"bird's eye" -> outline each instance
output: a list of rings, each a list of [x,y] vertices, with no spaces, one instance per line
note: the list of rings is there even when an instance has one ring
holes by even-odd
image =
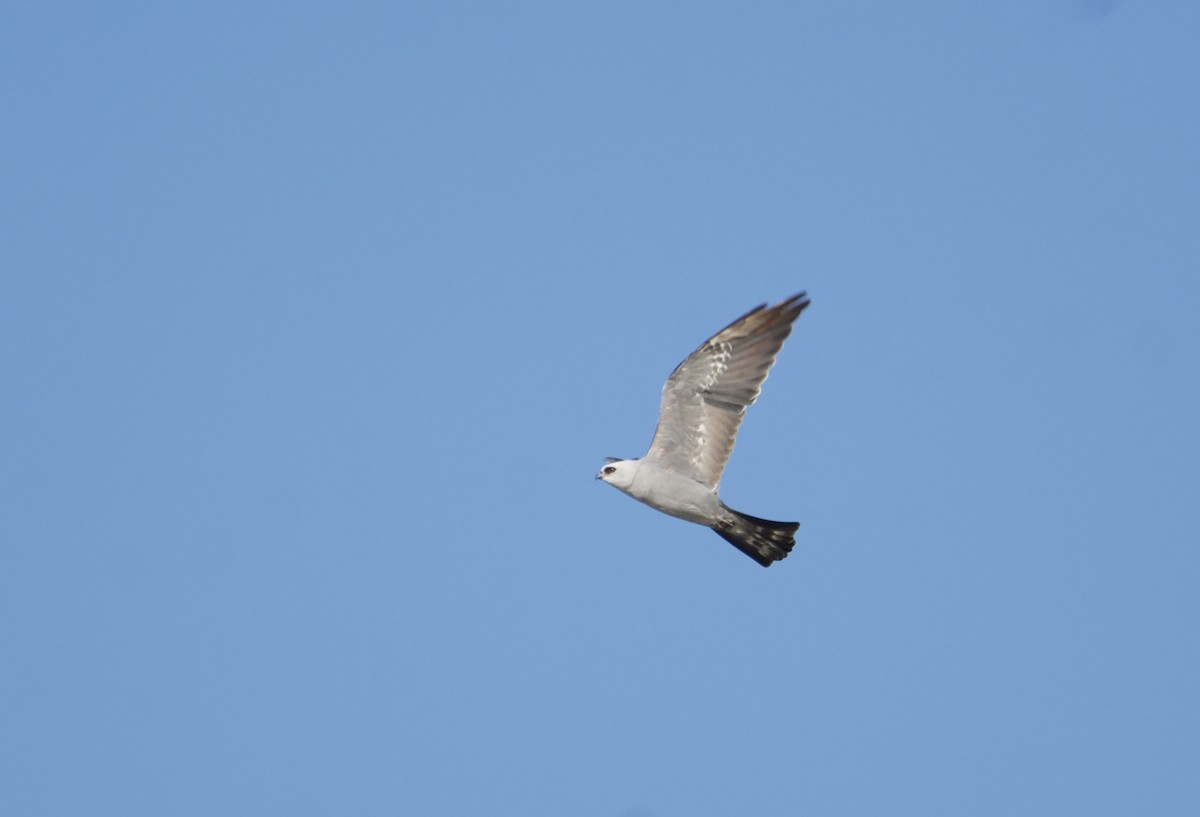
[[[613,466],[606,466],[603,470],[604,475],[609,475],[613,474],[617,469]]]

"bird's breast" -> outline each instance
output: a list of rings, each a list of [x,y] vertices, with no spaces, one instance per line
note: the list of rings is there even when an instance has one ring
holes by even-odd
[[[720,507],[719,497],[712,489],[690,478],[665,470],[643,468],[627,492],[636,499],[667,514],[700,524],[711,524]]]

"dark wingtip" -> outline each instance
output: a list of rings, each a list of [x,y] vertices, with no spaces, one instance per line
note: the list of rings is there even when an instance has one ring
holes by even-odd
[[[802,291],[778,303],[775,308],[784,311],[793,312],[797,316],[811,304],[811,300],[806,291]]]
[[[802,291],[772,306],[765,303],[757,306],[734,320],[713,336],[715,338],[725,331],[754,316],[764,313],[761,317],[754,319],[764,325],[781,323],[790,325],[811,302],[806,291]]]

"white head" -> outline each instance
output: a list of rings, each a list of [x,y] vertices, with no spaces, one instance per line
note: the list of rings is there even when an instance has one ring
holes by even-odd
[[[622,460],[610,457],[606,459],[606,463],[595,477],[623,491],[628,492],[632,485],[640,466],[640,460]]]

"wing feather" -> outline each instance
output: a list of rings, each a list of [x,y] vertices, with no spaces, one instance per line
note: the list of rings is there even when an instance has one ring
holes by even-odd
[[[796,319],[811,301],[802,292],[773,306],[760,305],[712,336],[676,367],[664,385],[657,429],[645,458],[654,461],[661,467],[692,476],[715,490],[732,450],[745,409],[757,399],[764,381]]]

